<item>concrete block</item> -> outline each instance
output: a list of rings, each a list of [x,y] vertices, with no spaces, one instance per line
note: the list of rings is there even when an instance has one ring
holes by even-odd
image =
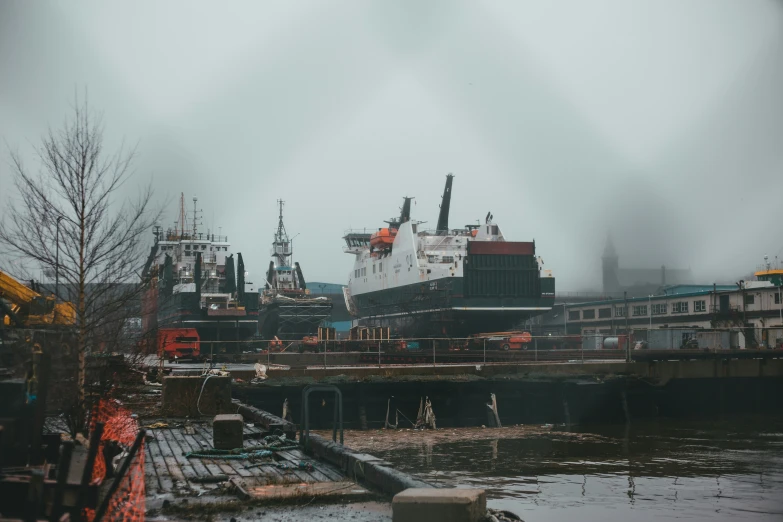
[[[222,414],[214,417],[213,424],[213,446],[217,449],[224,449],[228,450],[243,447],[243,428],[244,424],[243,417],[239,414]]]
[[[162,390],[162,407],[165,414],[171,416],[188,416],[213,415],[237,410],[231,407],[231,376],[210,376],[204,385],[205,377],[199,376],[170,376],[164,378]]]
[[[394,496],[392,503],[393,513],[393,522],[479,522],[486,514],[486,495],[484,490],[476,489],[458,489],[412,488],[401,492]]]

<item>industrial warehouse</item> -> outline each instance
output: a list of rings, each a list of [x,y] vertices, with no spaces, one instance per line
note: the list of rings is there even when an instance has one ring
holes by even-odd
[[[692,339],[696,339],[699,347],[712,349],[783,348],[783,307],[781,303],[781,287],[763,278],[767,275],[783,274],[781,270],[760,271],[758,281],[744,281],[735,286],[722,285],[718,286],[677,285],[664,288],[662,293],[645,297],[602,300],[556,306],[541,328],[543,332],[554,335],[580,335],[594,339],[592,347],[601,346],[601,337],[611,337],[632,332],[634,341],[645,341],[645,347],[667,349],[694,346]],[[704,331],[716,332],[721,335],[707,336]],[[559,323],[552,315],[559,315],[563,323]]]

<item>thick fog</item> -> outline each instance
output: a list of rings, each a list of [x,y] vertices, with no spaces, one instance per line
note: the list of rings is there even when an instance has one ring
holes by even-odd
[[[398,214],[403,196],[416,196],[413,217],[435,225],[445,174],[455,174],[450,225],[474,223],[491,210],[509,240],[536,240],[538,252],[559,280],[559,291],[600,288],[600,257],[610,230],[623,266],[691,268],[698,282],[728,281],[753,271],[764,254],[783,256],[783,2],[770,0],[474,2],[441,1],[371,2],[357,0],[312,2],[0,2],[0,137],[3,141],[0,188],[3,204],[13,191],[6,145],[20,150],[34,168],[32,149],[49,126],[59,127],[78,93],[103,114],[107,147],[138,142],[135,178],[122,189],[129,194],[151,179],[158,201],[167,203],[166,227],[175,221],[181,191],[190,210],[194,194],[203,213],[201,229],[221,230],[243,255],[252,279],[265,269],[277,220],[276,199],[285,199],[285,222],[307,279],[344,284],[353,264],[342,243],[344,229],[383,226],[383,220]]]

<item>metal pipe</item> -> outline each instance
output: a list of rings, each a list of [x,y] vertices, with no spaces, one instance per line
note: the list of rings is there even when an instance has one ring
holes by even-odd
[[[46,350],[45,352],[33,355],[33,362],[37,376],[37,385],[32,424],[32,433],[30,443],[30,463],[33,465],[39,465],[43,463],[42,449],[41,445],[43,428],[45,419],[46,405],[48,396],[51,364],[51,356]]]
[[[44,473],[42,468],[37,468],[32,470],[28,486],[25,508],[25,521],[34,522],[38,519],[43,495],[44,483]]]
[[[96,457],[100,447],[101,438],[105,425],[101,422],[96,422],[89,439],[89,449],[85,465],[82,476],[76,504],[74,512],[80,517],[81,512],[86,501],[88,487],[92,479],[92,473]]]
[[[61,515],[64,490],[67,482],[74,445],[73,440],[67,440],[62,444],[60,457],[57,464],[57,477],[53,500],[49,520],[55,522],[59,519]]]
[[[94,522],[100,522],[106,513],[111,499],[119,487],[120,483],[129,469],[131,462],[137,453],[146,434],[145,429],[140,429],[127,457],[123,462],[115,478],[95,514]]]

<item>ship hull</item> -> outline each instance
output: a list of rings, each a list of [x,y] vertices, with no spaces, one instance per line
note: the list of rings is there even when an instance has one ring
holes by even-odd
[[[409,338],[418,337],[464,337],[479,333],[509,330],[520,325],[529,319],[550,310],[554,302],[554,278],[542,279],[541,297],[524,297],[509,295],[465,296],[463,278],[455,277],[402,286],[353,296],[359,324],[363,326],[389,326],[398,335]]]
[[[323,299],[298,299],[272,298],[261,304],[258,317],[259,331],[263,339],[272,340],[275,336],[282,340],[300,340],[306,336],[313,336],[317,334],[318,327],[330,318],[332,306],[331,300]]]
[[[157,328],[194,328],[198,331],[202,346],[201,350],[202,354],[213,353],[242,351],[244,345],[241,341],[246,341],[256,335],[258,326],[258,293],[250,293],[245,296],[244,309],[218,310],[200,309],[199,300],[195,293],[185,292],[166,297],[158,295],[157,308]]]

